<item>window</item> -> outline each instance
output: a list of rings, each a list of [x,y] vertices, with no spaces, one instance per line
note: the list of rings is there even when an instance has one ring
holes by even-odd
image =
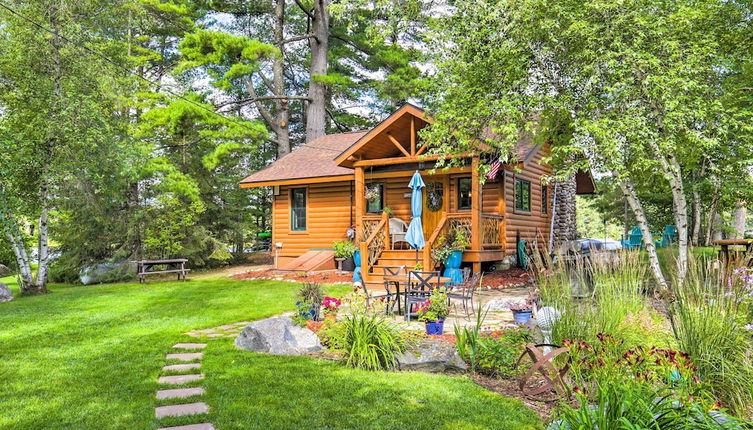
[[[384,195],[383,184],[371,184],[367,186],[370,190],[374,190],[378,194],[377,198],[367,201],[367,213],[379,213],[383,210],[384,206]]]
[[[548,188],[546,185],[542,185],[541,188],[542,192],[541,201],[542,207],[541,205],[541,210],[542,214],[547,214],[548,212]]]
[[[472,189],[472,178],[459,178],[458,181],[458,210],[467,210],[471,209],[472,201],[471,193]]]
[[[291,190],[291,231],[306,231],[306,188],[295,188]]]
[[[515,180],[515,210],[530,212],[530,208],[531,204],[530,197],[531,184],[530,181],[525,180],[517,178]]]

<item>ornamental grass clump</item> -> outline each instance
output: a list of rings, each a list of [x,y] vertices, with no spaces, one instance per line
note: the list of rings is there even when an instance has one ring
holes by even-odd
[[[749,283],[744,270],[731,271],[728,276],[721,270],[715,269],[713,264],[692,259],[689,263],[688,275],[682,285],[673,284],[667,300],[672,332],[679,348],[690,353],[702,379],[710,384],[710,389],[719,400],[740,416],[753,417],[753,341],[745,326],[750,321],[752,304]]]
[[[402,353],[406,346],[407,342],[397,326],[386,320],[376,315],[370,315],[363,313],[347,316],[341,323],[342,345],[345,352],[345,360],[348,367],[360,368],[370,370],[391,369],[397,366],[396,354]]]

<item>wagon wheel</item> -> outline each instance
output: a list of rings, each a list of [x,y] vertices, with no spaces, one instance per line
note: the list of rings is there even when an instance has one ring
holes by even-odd
[[[558,397],[546,399],[549,400],[555,400],[559,397],[569,396],[569,390],[562,377],[568,372],[573,358],[569,357],[563,368],[557,369],[552,362],[553,359],[564,353],[569,352],[568,348],[552,344],[529,344],[521,354],[516,363],[517,368],[526,356],[530,358],[532,363],[531,367],[521,379],[519,383],[519,388],[526,397],[542,399],[539,397],[547,393],[555,393]],[[543,385],[535,387],[530,384],[532,378],[537,371],[542,376],[544,381]],[[539,349],[545,347],[550,347],[554,349],[545,354]]]

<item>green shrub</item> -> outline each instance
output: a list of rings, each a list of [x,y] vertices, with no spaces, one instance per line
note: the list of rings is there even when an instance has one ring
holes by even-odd
[[[475,348],[476,371],[493,376],[502,377],[507,377],[516,374],[516,364],[517,360],[523,351],[526,344],[530,342],[532,338],[531,334],[526,328],[519,327],[504,330],[501,334],[485,335],[478,336]]]
[[[396,325],[378,316],[360,313],[346,317],[341,321],[343,334],[342,345],[345,352],[346,364],[351,367],[371,370],[392,369],[397,365],[395,354],[401,353],[407,345],[407,341]]]

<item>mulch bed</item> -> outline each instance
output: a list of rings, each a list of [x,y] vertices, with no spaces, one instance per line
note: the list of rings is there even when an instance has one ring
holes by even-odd
[[[310,282],[325,283],[329,284],[334,283],[352,283],[352,273],[347,272],[343,274],[333,271],[309,272],[287,272],[270,269],[253,271],[231,276],[236,279],[251,280],[255,279],[272,280],[285,280],[295,282]]]
[[[524,396],[521,392],[518,385],[518,378],[509,379],[497,378],[479,374],[469,374],[469,377],[477,384],[489,390],[504,396],[514,398],[520,400],[523,404],[537,413],[544,422],[549,422],[552,416],[554,410],[558,405],[559,401],[537,401]]]
[[[513,268],[508,270],[485,273],[482,280],[482,286],[494,289],[501,289],[526,286],[531,278],[530,273],[522,269],[517,268]]]

